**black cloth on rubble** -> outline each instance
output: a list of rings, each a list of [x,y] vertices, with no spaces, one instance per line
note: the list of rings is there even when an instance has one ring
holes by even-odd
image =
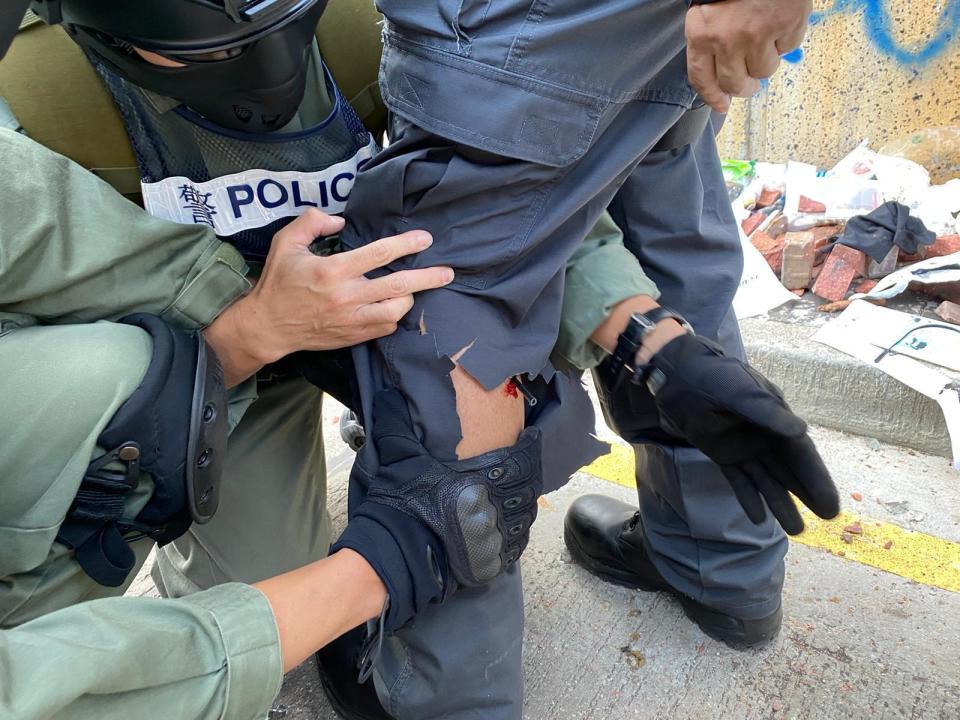
[[[888,201],[868,214],[852,218],[847,224],[840,243],[862,251],[877,262],[882,262],[893,246],[897,244],[906,254],[915,254],[921,245],[931,245],[936,238],[935,234],[927,229],[919,218],[910,216],[909,208],[902,204],[894,201]]]

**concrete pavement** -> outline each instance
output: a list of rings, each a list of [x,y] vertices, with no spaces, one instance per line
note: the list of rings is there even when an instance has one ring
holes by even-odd
[[[522,564],[526,596],[525,674],[526,684],[525,720],[602,720],[621,717],[657,720],[820,720],[871,718],[887,720],[956,720],[960,715],[960,593],[908,579],[931,577],[942,585],[960,584],[960,476],[941,458],[829,430],[813,429],[814,437],[841,490],[845,513],[862,523],[863,534],[842,542],[842,527],[826,526],[811,539],[812,547],[793,541],[787,559],[783,633],[768,647],[739,653],[707,637],[685,617],[677,601],[664,594],[638,592],[604,583],[571,562],[562,542],[562,520],[568,504],[581,494],[600,491],[632,502],[628,468],[614,459],[600,475],[579,472],[566,488],[547,496]],[[312,660],[289,674],[270,716],[277,720],[331,720],[335,718],[316,682],[316,670]],[[330,505],[337,525],[344,523],[346,478],[353,455],[337,437],[338,406],[330,402],[323,413],[330,460]],[[879,533],[900,532],[891,548],[879,550],[881,569],[854,559]],[[900,545],[918,538],[931,551],[925,556]],[[149,577],[142,576],[131,592],[150,593]],[[597,427],[602,438],[613,439],[608,429]]]
[[[787,561],[783,632],[769,647],[738,653],[707,637],[685,617],[678,602],[664,594],[638,592],[604,583],[571,562],[562,542],[562,520],[568,504],[581,494],[600,491],[633,502],[633,490],[582,471],[563,489],[547,496],[523,561],[527,624],[525,639],[526,720],[601,720],[620,717],[657,720],[821,720],[871,718],[887,720],[956,720],[960,715],[960,593],[908,580],[899,575],[832,554],[835,549],[791,543]],[[945,460],[838,432],[816,429],[813,434],[841,489],[845,511],[860,519],[865,529],[863,543],[880,528],[897,527],[940,540],[936,551],[958,552],[960,537],[960,477]],[[272,716],[292,720],[332,720],[336,718],[315,682],[316,671],[311,660],[288,677]],[[351,458],[331,439],[333,511],[343,522],[343,485]],[[960,576],[960,555],[950,555],[949,581]],[[332,436],[337,412],[331,405],[324,414]],[[602,426],[598,433],[607,440],[613,436]]]
[[[879,370],[811,339],[820,327],[838,316],[834,313],[816,312],[817,303],[808,292],[802,300],[775,309],[766,316],[741,320],[740,324],[746,351],[751,363],[780,387],[795,411],[810,423],[857,434],[939,455],[949,456],[950,448],[945,421],[937,403],[891,378]],[[890,301],[890,308],[939,321],[934,312],[937,302],[909,294]],[[936,367],[939,372],[958,379],[960,374]]]

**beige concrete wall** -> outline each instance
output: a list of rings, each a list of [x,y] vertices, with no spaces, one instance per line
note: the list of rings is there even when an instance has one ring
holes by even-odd
[[[765,91],[753,99],[736,101],[719,140],[722,157],[784,161],[791,158],[829,167],[866,136],[875,149],[894,138],[930,127],[960,124],[960,0],[814,0],[815,16],[803,45],[804,57],[798,64],[784,63]]]

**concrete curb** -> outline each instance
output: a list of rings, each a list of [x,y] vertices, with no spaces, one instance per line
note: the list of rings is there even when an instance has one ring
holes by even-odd
[[[780,322],[766,318],[749,318],[740,322],[747,354],[752,364],[780,387],[794,410],[812,424],[874,438],[883,442],[912,448],[935,455],[950,457],[950,446],[945,422],[937,403],[877,370],[833,349],[810,340],[819,327],[810,324]]]

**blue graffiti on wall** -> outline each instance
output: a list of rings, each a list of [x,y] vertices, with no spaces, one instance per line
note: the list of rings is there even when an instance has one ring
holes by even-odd
[[[940,56],[956,38],[960,28],[960,0],[944,0],[942,10],[935,30],[929,40],[920,47],[905,47],[898,43],[891,29],[891,22],[882,0],[834,0],[834,4],[829,8],[811,15],[810,24],[815,25],[834,15],[863,11],[866,36],[880,52],[891,57],[902,65],[923,66]],[[803,57],[801,53],[784,58],[791,62],[797,62]]]

